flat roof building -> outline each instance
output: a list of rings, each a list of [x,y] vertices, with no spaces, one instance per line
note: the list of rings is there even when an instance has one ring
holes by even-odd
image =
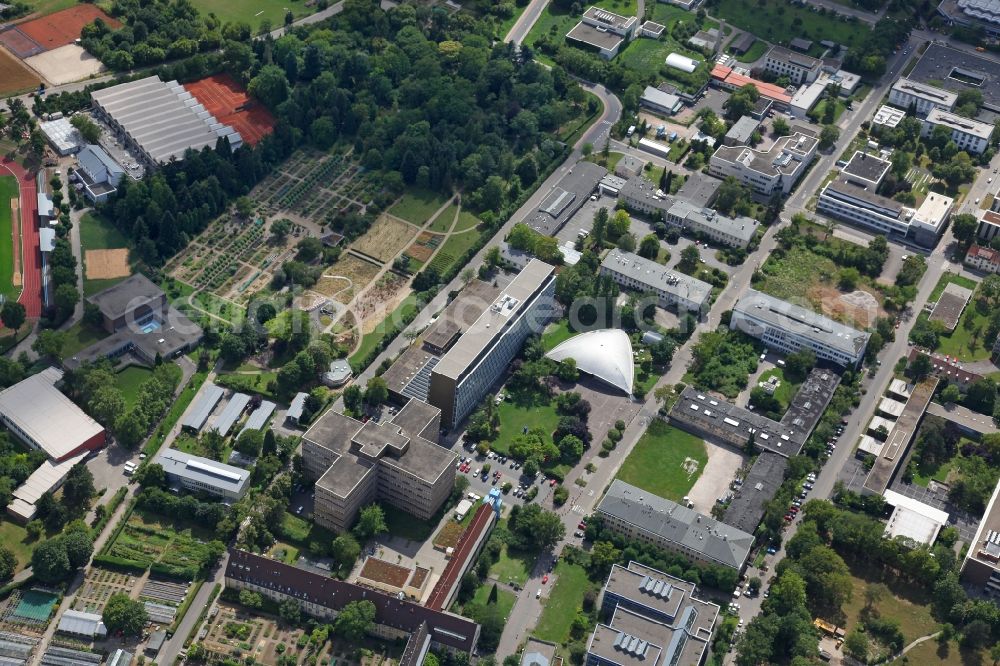
[[[235,424],[239,420],[249,404],[251,399],[248,394],[240,393],[235,393],[231,397],[221,412],[209,428],[226,438]]]
[[[41,450],[53,461],[64,461],[80,454],[99,449],[107,443],[105,429],[81,409],[55,386],[63,378],[63,372],[56,368],[49,368],[0,391],[0,421],[19,439],[31,448]]]
[[[997,60],[988,56],[955,48],[943,43],[932,42],[927,48],[908,76],[910,80],[939,87],[953,93],[959,93],[965,90],[977,90],[982,94],[983,104],[981,108],[994,113],[1000,112],[1000,71]]]
[[[723,140],[723,144],[727,146],[749,145],[754,133],[758,130],[760,123],[756,120],[749,116],[743,116],[733,124],[726,133]]]
[[[217,496],[227,501],[234,502],[242,498],[249,486],[249,471],[212,460],[169,448],[160,452],[153,461],[162,466],[170,483],[194,492],[200,492]]]
[[[789,458],[799,453],[827,407],[840,381],[840,376],[830,370],[815,368],[809,374],[780,421],[775,421],[761,414],[735,405],[708,392],[690,386],[684,389],[669,415],[671,422],[701,436],[718,440],[741,449],[745,447],[753,435],[755,448]]]
[[[556,306],[554,300],[555,277],[552,266],[533,258],[499,296],[446,352],[431,370],[428,394],[429,402],[441,410],[441,422],[446,427],[452,427],[464,420],[503,373],[520,350],[529,335],[540,332],[554,318]]]
[[[63,633],[90,638],[103,638],[108,634],[100,614],[86,612],[69,609],[64,612],[60,619],[57,629],[60,633]]]
[[[816,137],[796,130],[792,135],[780,138],[770,147],[763,150],[742,146],[720,146],[711,157],[709,164],[709,173],[722,179],[731,176],[760,194],[770,196],[776,193],[787,194],[812,162],[819,143]]]
[[[63,156],[74,154],[83,148],[86,143],[77,129],[73,127],[68,116],[48,121],[39,121],[38,125],[40,130],[58,155]]]
[[[905,111],[886,105],[880,106],[872,120],[872,125],[878,128],[882,128],[891,129],[897,127],[905,116]]]
[[[874,190],[860,186],[841,177],[827,184],[820,193],[817,205],[818,212],[835,219],[863,226],[891,237],[908,238],[923,246],[933,246],[940,236],[949,217],[953,204],[953,199],[941,194],[930,192],[916,210],[890,198],[877,194]]]
[[[201,389],[194,403],[190,405],[181,422],[181,426],[196,433],[201,431],[209,417],[223,397],[225,392],[223,388],[208,381]]]
[[[606,528],[628,539],[649,543],[663,550],[680,553],[691,561],[732,568],[742,572],[754,540],[753,536],[686,507],[616,479],[596,509]]]
[[[600,616],[607,619],[596,626],[587,644],[586,664],[596,666],[653,666],[698,665],[704,663],[719,612],[719,605],[696,598],[697,589],[694,584],[632,561],[625,567],[614,563],[603,591]]]
[[[794,85],[801,85],[813,82],[819,75],[823,65],[822,60],[779,46],[772,46],[765,56],[763,66],[764,70],[778,77],[787,76]]]
[[[680,97],[674,94],[669,94],[652,86],[647,86],[639,100],[640,105],[654,112],[670,116],[676,113],[684,107]]]
[[[635,291],[652,292],[657,295],[660,307],[666,308],[672,307],[682,314],[689,312],[695,313],[699,317],[706,313],[710,305],[712,288],[709,284],[681,273],[672,271],[663,265],[630,252],[625,252],[615,248],[607,254],[601,265],[601,274],[609,276],[623,288]]]
[[[362,506],[375,501],[384,501],[423,520],[433,517],[455,486],[454,454],[436,444],[441,422],[440,409],[412,398],[389,421],[378,422],[371,420],[364,423],[334,411],[327,411],[311,426],[302,438],[302,459],[306,476],[316,481],[314,518],[319,525],[338,531],[349,530]]]
[[[863,358],[870,334],[842,324],[814,311],[787,302],[755,290],[749,290],[745,296],[739,300],[733,311],[730,328],[741,331],[760,340],[769,347],[787,354],[806,348],[811,349],[818,359],[826,360],[847,367],[856,367]]]
[[[75,173],[83,187],[84,194],[93,203],[98,204],[106,202],[117,190],[118,186],[125,175],[125,171],[104,149],[97,145],[87,144],[77,153],[78,167]]]
[[[869,188],[873,191],[877,189],[892,166],[892,162],[859,150],[855,153],[841,171],[844,180],[862,187]]]
[[[994,128],[992,124],[972,120],[956,114],[933,108],[924,120],[921,132],[922,137],[931,136],[938,127],[943,127],[950,131],[951,139],[955,142],[959,149],[971,154],[979,154],[985,151],[989,144]]]
[[[987,210],[982,212],[977,229],[977,238],[980,243],[985,244],[1000,236],[1000,213],[993,210]],[[993,207],[997,207],[996,199]]]
[[[945,111],[950,111],[954,108],[957,101],[957,94],[936,86],[901,77],[891,86],[889,94],[889,102],[902,109],[907,110],[913,107],[918,115],[925,116],[934,109]]]
[[[566,173],[545,197],[539,207],[521,221],[544,236],[554,236],[583,205],[597,188],[599,183],[608,172],[605,168],[591,162],[581,161],[576,164],[571,171]]]
[[[999,481],[987,505],[975,535],[968,549],[961,571],[961,579],[977,587],[994,599],[1000,598],[1000,500],[1000,483]]]
[[[638,18],[634,16],[628,17],[619,15],[599,7],[591,6],[582,14],[581,19],[566,35],[567,39],[587,46],[595,50],[605,59],[613,58],[619,52],[622,45],[627,40],[635,36],[639,22]]]
[[[7,507],[8,514],[20,523],[25,524],[35,518],[37,511],[36,502],[46,493],[54,493],[62,484],[72,468],[86,457],[86,453],[80,453],[72,457],[59,462],[46,461],[37,469],[17,488],[12,492],[12,499]]]
[[[939,322],[948,331],[954,331],[965,308],[974,294],[973,290],[953,282],[948,282],[939,296],[928,317],[928,321]]]
[[[784,480],[784,475],[788,466],[788,459],[782,455],[763,450],[757,457],[743,481],[735,492],[722,518],[725,523],[750,534],[754,533],[763,518],[768,503],[773,499]]]
[[[250,413],[244,426],[237,437],[237,439],[245,432],[255,430],[264,430],[268,421],[276,408],[276,403],[266,400],[262,400],[259,406]]]
[[[218,121],[177,81],[162,82],[156,75],[90,92],[95,115],[109,125],[119,140],[135,151],[150,169],[183,158],[187,150],[198,150],[215,147],[220,138],[227,137],[233,150],[242,145],[242,138],[235,129]]]
[[[921,545],[932,545],[941,529],[948,524],[949,514],[910,497],[901,494],[887,489],[883,495],[888,505],[895,507],[887,523],[884,535],[887,538],[903,537]]]

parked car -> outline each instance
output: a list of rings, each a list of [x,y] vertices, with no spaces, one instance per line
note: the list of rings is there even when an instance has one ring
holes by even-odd
[[[550,487],[554,487],[557,483],[557,481],[555,478],[551,478],[549,482]]]
[[[584,538],[585,534],[582,530],[578,530],[574,532],[574,536],[578,538]]]

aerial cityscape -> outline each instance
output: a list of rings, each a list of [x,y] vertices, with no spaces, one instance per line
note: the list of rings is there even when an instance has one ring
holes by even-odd
[[[0,1],[0,502],[0,666],[677,666],[1000,665],[1000,2],[977,0],[6,0]]]

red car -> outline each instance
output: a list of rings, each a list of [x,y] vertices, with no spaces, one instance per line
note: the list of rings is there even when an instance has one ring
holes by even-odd
[[[542,584],[546,584],[548,580],[548,574],[543,575]]]
[[[586,529],[586,525],[585,523],[581,521],[578,525],[578,529],[580,530],[584,530]]]
[[[554,487],[557,483],[557,481],[554,477],[553,479],[551,479],[549,483],[550,487]]]

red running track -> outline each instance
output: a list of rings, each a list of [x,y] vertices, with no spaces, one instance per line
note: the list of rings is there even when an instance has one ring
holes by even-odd
[[[19,164],[5,157],[0,164],[20,182],[20,204],[22,249],[21,253],[23,277],[22,291],[18,301],[25,307],[27,318],[40,318],[42,308],[41,289],[40,243],[38,229],[37,200],[35,178]]]

